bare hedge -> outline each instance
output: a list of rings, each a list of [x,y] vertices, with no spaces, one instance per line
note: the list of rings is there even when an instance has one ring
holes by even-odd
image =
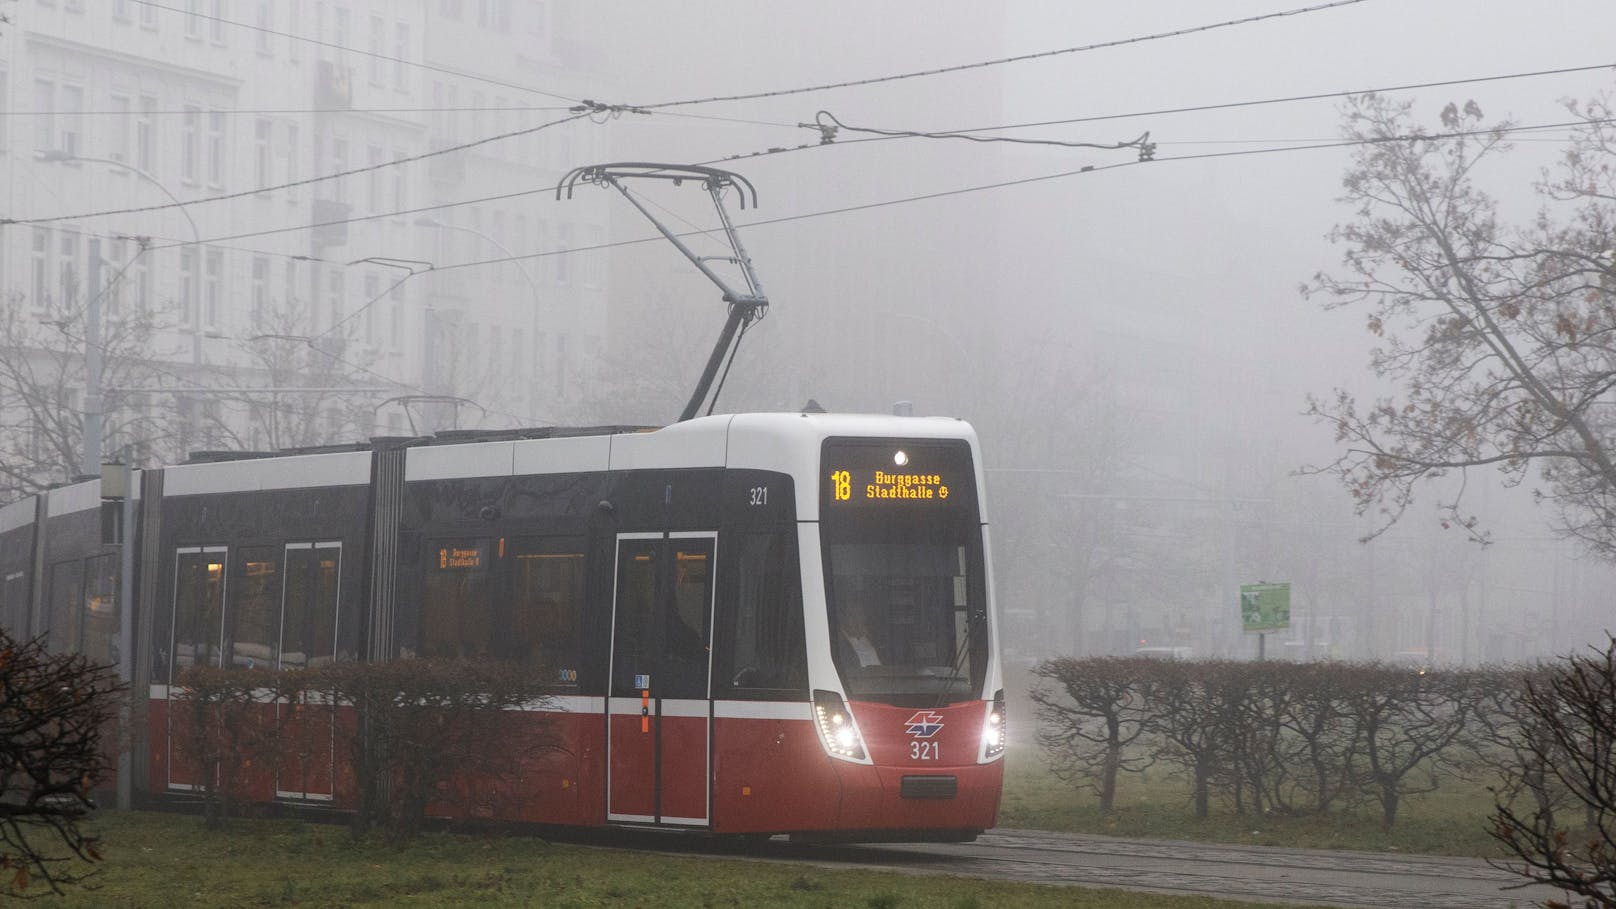
[[[1049,660],[1036,667],[1033,698],[1040,723],[1038,741],[1059,776],[1101,794],[1102,810],[1113,810],[1117,775],[1161,763],[1178,768],[1189,784],[1189,799],[1197,816],[1206,817],[1217,799],[1239,813],[1319,814],[1338,808],[1374,805],[1386,827],[1394,825],[1404,796],[1435,789],[1446,775],[1510,780],[1506,797],[1559,804],[1565,800],[1542,775],[1501,773],[1521,755],[1522,719],[1508,712],[1526,693],[1533,669],[1425,670],[1374,663],[1173,661],[1103,658]]]
[[[511,802],[521,789],[506,779],[539,755],[562,747],[552,725],[531,714],[517,722],[509,712],[544,708],[549,702],[544,685],[551,675],[527,666],[497,660],[419,660],[340,662],[312,669],[278,671],[192,667],[181,672],[174,725],[176,758],[196,771],[208,826],[217,826],[266,791],[265,781],[298,776],[328,754],[336,758],[329,784],[350,793],[355,806],[354,825],[356,836],[379,824],[390,841],[399,842],[415,837],[433,804],[467,817],[515,813],[520,806],[483,804],[492,796]]]

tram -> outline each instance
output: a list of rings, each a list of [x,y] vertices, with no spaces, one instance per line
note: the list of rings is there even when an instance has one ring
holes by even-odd
[[[780,834],[832,840],[967,840],[995,823],[1002,781],[1005,717],[978,442],[970,425],[955,419],[809,413],[710,415],[650,431],[619,427],[381,439],[340,450],[220,456],[135,473],[131,538],[120,543],[99,479],[61,487],[0,508],[0,621],[17,637],[44,635],[49,647],[124,665],[148,701],[131,768],[144,805],[194,799],[195,773],[174,760],[169,725],[178,673],[190,665],[291,669],[336,661],[443,657],[517,661],[547,675],[550,694],[525,720],[550,722],[564,745],[521,779],[528,792],[498,811],[513,820],[555,825],[652,827],[720,834]],[[352,807],[336,751],[266,780],[258,799],[335,810]],[[128,621],[117,596],[121,545],[135,563]]]

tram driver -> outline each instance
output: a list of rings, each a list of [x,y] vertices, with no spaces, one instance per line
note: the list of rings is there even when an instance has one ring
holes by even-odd
[[[848,664],[856,663],[860,668],[881,665],[881,660],[879,652],[871,637],[862,605],[856,601],[846,601],[839,613],[838,625],[843,657]]]

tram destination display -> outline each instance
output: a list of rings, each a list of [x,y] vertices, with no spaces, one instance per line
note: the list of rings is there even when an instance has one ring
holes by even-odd
[[[958,507],[973,500],[973,479],[968,448],[911,440],[898,440],[878,445],[831,440],[826,442],[821,463],[824,501],[828,509],[879,508],[897,511]]]

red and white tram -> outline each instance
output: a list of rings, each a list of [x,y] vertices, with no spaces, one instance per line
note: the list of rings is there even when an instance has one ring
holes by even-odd
[[[513,819],[547,824],[652,826],[729,834],[784,834],[841,839],[967,839],[995,823],[1001,786],[1004,715],[977,438],[967,423],[952,419],[794,413],[711,416],[652,431],[602,429],[383,440],[345,450],[209,459],[139,473],[130,646],[119,648],[118,547],[104,543],[99,481],[58,488],[0,509],[0,621],[17,636],[45,635],[53,650],[80,650],[110,663],[129,656],[131,678],[151,699],[133,773],[148,800],[186,798],[196,775],[173,759],[169,738],[171,684],[186,665],[297,668],[335,660],[440,657],[516,660],[549,674],[552,694],[542,715],[511,714],[511,722],[551,722],[565,744],[521,777],[527,792],[494,810]],[[256,798],[339,809],[351,804],[335,754],[267,775]]]

